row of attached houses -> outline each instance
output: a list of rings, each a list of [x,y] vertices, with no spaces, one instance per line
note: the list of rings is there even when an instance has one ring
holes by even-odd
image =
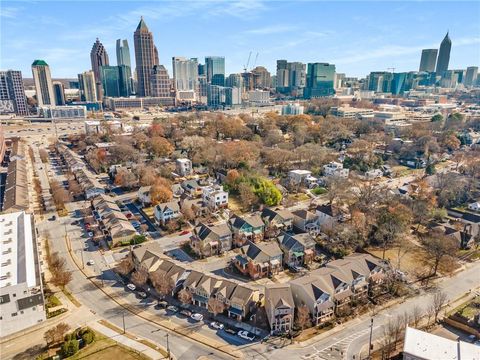
[[[58,152],[59,152],[66,164],[69,170],[72,172],[80,186],[81,187],[86,199],[91,199],[101,194],[105,194],[105,188],[99,182],[93,173],[89,170],[88,170],[86,165],[82,158],[76,153],[63,144],[59,144],[57,147]]]
[[[101,226],[104,233],[105,234],[110,236],[112,240],[112,245],[114,246],[119,243],[130,241],[138,233],[136,231],[130,222],[122,212],[112,197],[104,194],[101,194],[94,198],[91,203],[94,210],[94,214]]]
[[[27,211],[29,207],[29,199],[28,182],[26,160],[19,157],[12,158],[11,155],[7,171],[2,212],[8,212]]]
[[[169,281],[172,285],[172,291],[171,295],[174,296],[182,289],[189,291],[192,296],[192,304],[211,310],[209,303],[212,299],[216,300],[223,304],[224,314],[239,321],[246,319],[258,304],[259,300],[259,290],[244,284],[242,284],[233,280],[225,279],[210,273],[204,273],[188,268],[183,264],[169,258],[164,255],[158,244],[150,243],[133,250],[133,261],[136,269],[142,267],[150,274],[156,272]]]
[[[289,333],[293,327],[295,312],[299,307],[306,306],[313,324],[319,325],[334,318],[346,305],[351,304],[354,300],[359,301],[367,299],[369,289],[377,287],[383,280],[387,269],[386,264],[379,259],[367,254],[354,253],[342,259],[330,262],[326,266],[313,271],[309,274],[291,281],[287,284],[277,284],[266,286],[265,293],[265,309],[272,334]]]

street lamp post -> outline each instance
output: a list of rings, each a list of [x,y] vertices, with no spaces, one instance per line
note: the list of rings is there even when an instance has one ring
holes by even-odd
[[[172,359],[171,358],[170,354],[169,341],[169,335],[167,332],[165,336],[166,338],[167,352],[168,360]]]
[[[123,334],[125,334],[125,313],[123,310],[122,314],[122,318],[123,330]]]
[[[373,324],[373,316],[371,319],[370,329],[369,342],[368,355],[368,359],[371,359],[372,340]]]

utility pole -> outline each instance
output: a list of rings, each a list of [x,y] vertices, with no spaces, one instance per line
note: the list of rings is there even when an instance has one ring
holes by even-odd
[[[373,324],[373,316],[371,319],[370,329],[369,342],[368,355],[368,359],[370,360],[371,358],[372,341]]]
[[[125,334],[125,313],[123,310],[122,315],[123,330],[123,334]]]
[[[170,353],[169,342],[168,338],[169,340],[169,336],[168,332],[165,336],[166,338],[167,352],[168,360],[172,359],[171,358]]]

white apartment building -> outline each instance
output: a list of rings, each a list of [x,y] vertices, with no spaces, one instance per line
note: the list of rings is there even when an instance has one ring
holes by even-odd
[[[349,169],[345,169],[343,168],[343,164],[336,162],[331,162],[323,166],[323,172],[325,176],[333,176],[345,178],[348,178],[349,174]]]
[[[219,185],[211,185],[203,188],[202,195],[202,200],[207,207],[213,210],[216,210],[220,208],[224,208],[228,206],[228,192],[223,190],[223,186]]]
[[[267,105],[270,104],[270,91],[266,90],[260,90],[256,89],[258,90],[252,90],[248,92],[248,99],[251,104],[263,105]]]
[[[341,107],[332,107],[331,112],[332,115],[337,117],[344,118],[349,118],[351,119],[356,118],[360,118],[363,116],[373,115],[374,111],[371,109],[357,108],[348,106],[345,106]]]
[[[1,236],[0,249],[0,328],[2,337],[24,330],[46,320],[39,258],[32,216],[22,211],[0,215],[0,232]]]
[[[176,171],[178,175],[182,176],[186,176],[191,174],[192,172],[192,161],[186,158],[178,158],[180,159],[176,159]]]

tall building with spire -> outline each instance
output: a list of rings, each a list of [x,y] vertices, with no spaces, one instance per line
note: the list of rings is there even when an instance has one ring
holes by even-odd
[[[131,61],[129,47],[127,39],[122,40],[118,38],[116,42],[116,47],[117,65],[125,78],[127,78],[122,81],[128,81],[128,88],[128,96],[134,92],[133,86],[134,82],[132,76],[131,65]]]
[[[131,63],[129,47],[127,39],[117,39],[116,42],[116,51],[117,65],[125,65],[131,67]]]
[[[423,49],[422,51],[421,60],[419,68],[420,73],[421,72],[434,72],[435,70],[435,65],[436,63],[438,50],[436,49]]]
[[[92,71],[94,72],[96,87],[97,99],[101,100],[103,96],[102,93],[102,83],[100,67],[109,65],[109,60],[108,55],[105,48],[97,37],[95,44],[94,42],[90,55],[91,59]]]
[[[436,74],[442,76],[444,72],[448,70],[448,68],[452,43],[449,37],[448,31],[445,37],[442,41],[440,47],[437,61],[436,70]]]
[[[49,66],[44,60],[35,60],[32,64],[32,72],[36,91],[37,103],[38,106],[51,105],[55,105],[55,98],[54,93],[53,84],[50,71]]]
[[[141,19],[134,34],[134,41],[137,83],[137,95],[141,97],[151,96],[151,89],[150,80],[154,65],[158,65],[158,52],[154,44],[153,34],[149,30],[142,16]]]

